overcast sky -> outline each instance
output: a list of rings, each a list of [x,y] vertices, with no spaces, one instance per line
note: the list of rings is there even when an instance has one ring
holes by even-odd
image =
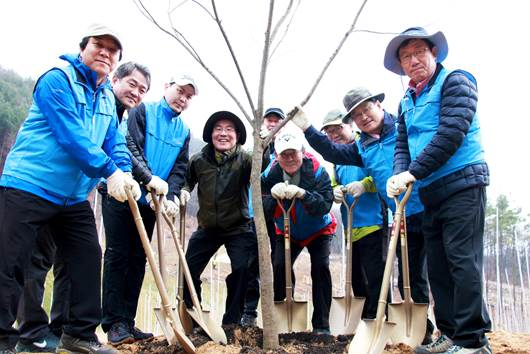
[[[514,204],[530,212],[530,183],[526,141],[530,124],[526,106],[530,76],[526,68],[528,35],[527,14],[524,1],[510,0],[503,1],[457,0],[442,1],[424,0],[369,0],[359,20],[357,28],[381,32],[400,32],[409,27],[420,25],[432,30],[442,30],[449,41],[449,55],[444,63],[446,67],[466,69],[477,77],[479,92],[479,110],[486,156],[492,175],[489,193],[491,199],[500,193],[506,194]],[[148,66],[152,72],[153,84],[146,100],[155,101],[161,98],[164,84],[174,72],[187,72],[197,79],[200,92],[183,116],[190,126],[195,137],[201,138],[203,124],[210,114],[217,110],[228,109],[243,117],[233,102],[212,78],[170,37],[154,27],[140,12],[132,0],[100,0],[84,1],[50,0],[19,0],[0,2],[0,31],[2,38],[0,65],[27,77],[35,78],[58,63],[57,57],[62,53],[78,51],[78,44],[87,26],[94,21],[112,25],[122,36],[124,44],[124,60],[135,60]],[[353,20],[361,1],[346,0],[313,1],[302,1],[287,35],[272,58],[265,93],[265,106],[277,105],[288,111],[307,95],[317,76]],[[318,128],[326,111],[342,107],[342,98],[347,91],[357,86],[366,86],[373,91],[386,92],[385,109],[394,113],[408,81],[386,70],[382,65],[384,52],[391,35],[358,32],[351,35],[304,110]],[[237,55],[256,104],[257,87],[268,0],[217,0],[218,11]],[[205,62],[230,88],[249,112],[249,106],[223,41],[215,25],[198,6],[189,1],[174,12],[174,25],[189,38]],[[145,5],[154,9],[162,24],[167,24],[167,1],[147,0]],[[276,9],[281,10],[288,1],[276,1]]]

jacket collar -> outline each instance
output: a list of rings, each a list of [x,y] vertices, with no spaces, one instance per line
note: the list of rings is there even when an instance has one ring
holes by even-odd
[[[65,54],[60,56],[60,59],[64,60],[71,64],[75,68],[77,72],[81,77],[83,82],[94,90],[98,89],[97,80],[97,73],[91,69],[81,61],[79,54],[75,55],[76,54]],[[100,86],[109,86],[109,80],[106,78]]]
[[[159,103],[159,107],[160,107],[165,117],[172,118],[180,116],[180,113],[174,111],[169,105],[165,99],[163,96]]]
[[[389,113],[385,111],[384,113],[383,126],[380,135],[379,139],[372,136],[363,132],[361,132],[360,142],[364,149],[365,148],[374,143],[378,142],[385,137],[389,135],[394,134],[396,128],[395,125],[396,121],[396,117]]]

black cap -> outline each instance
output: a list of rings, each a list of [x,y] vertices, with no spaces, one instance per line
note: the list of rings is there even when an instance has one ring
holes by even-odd
[[[269,108],[265,111],[264,116],[265,117],[268,115],[273,114],[277,115],[282,120],[286,118],[286,117],[282,109],[274,107],[270,107],[272,108]]]

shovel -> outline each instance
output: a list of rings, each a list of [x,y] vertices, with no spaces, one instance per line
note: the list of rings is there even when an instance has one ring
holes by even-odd
[[[352,276],[352,247],[351,240],[352,228],[353,210],[358,201],[356,197],[350,206],[344,198],[343,203],[348,212],[347,218],[346,247],[346,264],[345,287],[345,296],[337,297],[333,297],[330,309],[329,320],[331,334],[336,335],[349,335],[354,334],[362,315],[362,311],[364,306],[365,298],[361,297],[355,297],[352,290],[351,280]]]
[[[167,291],[162,279],[159,269],[157,268],[155,258],[148,238],[147,233],[140,214],[137,203],[131,193],[130,189],[126,188],[128,202],[134,218],[148,262],[154,277],[156,285],[160,294],[162,305],[165,315],[165,323],[169,325],[173,331],[173,335],[165,336],[170,344],[174,344],[178,341],[185,351],[191,354],[196,352],[194,344],[190,340],[177,326],[178,321],[172,308]],[[161,328],[168,327],[165,325]]]
[[[164,285],[167,290],[167,274],[166,267],[163,250],[164,250],[164,241],[161,218],[160,209],[159,204],[163,200],[163,196],[160,196],[159,203],[155,203],[156,226],[157,234],[158,248],[159,264],[159,268]],[[166,338],[175,337],[171,328],[167,323],[165,312],[160,306],[154,308],[155,316]],[[152,200],[156,200],[158,196],[156,195],[155,191],[151,191]],[[182,317],[181,320],[182,323]]]
[[[389,320],[396,323],[396,325],[391,335],[391,339],[394,344],[399,343],[403,343],[413,347],[420,345],[425,335],[428,313],[429,304],[414,303],[411,293],[409,273],[408,252],[406,225],[406,219],[402,218],[400,229],[401,252],[402,258],[402,271],[403,283],[404,301],[400,303],[390,304],[388,310]],[[396,205],[399,202],[395,199]]]
[[[172,221],[163,209],[159,207],[162,215],[168,224],[170,228],[173,239],[178,252],[180,264],[179,271],[179,292],[183,285],[181,277],[182,273],[183,273],[191,295],[194,307],[190,309],[187,309],[182,296],[179,300],[179,315],[183,323],[184,328],[189,327],[192,318],[197,323],[212,340],[219,343],[226,344],[227,342],[226,334],[220,325],[216,325],[214,321],[205,321],[202,310],[185,257],[184,251],[182,245]],[[185,230],[185,223],[186,211],[185,206],[181,207],[180,220],[180,237],[184,240]],[[191,329],[193,328],[193,324],[191,322]],[[155,206],[159,202],[155,201]]]
[[[295,203],[296,199],[293,198],[291,203],[287,211],[283,206],[281,200],[276,201],[283,212],[284,222],[284,237],[285,259],[286,297],[285,301],[275,301],[274,310],[276,314],[275,318],[279,320],[277,324],[278,333],[302,332],[307,330],[308,318],[308,310],[307,301],[296,301],[293,299],[291,255],[290,244],[290,227],[289,214]]]
[[[396,324],[392,322],[385,322],[385,310],[387,303],[387,297],[389,289],[389,282],[396,254],[396,250],[399,231],[404,208],[412,190],[412,183],[408,185],[407,190],[401,201],[396,206],[396,210],[394,218],[394,223],[389,245],[380,292],[376,316],[375,320],[362,320],[352,341],[349,346],[348,354],[378,354],[382,353],[389,338]]]

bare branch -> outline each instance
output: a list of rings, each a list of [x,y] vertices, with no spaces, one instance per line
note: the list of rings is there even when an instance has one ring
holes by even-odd
[[[168,9],[168,14],[172,14],[176,9],[182,6],[187,2],[190,0],[184,0],[181,2],[173,8],[172,9]],[[171,3],[171,1],[169,1],[168,4],[168,8],[170,7]]]
[[[213,14],[204,6],[199,2],[195,0],[192,0],[192,1],[206,12],[211,19],[215,21],[215,18]]]
[[[297,10],[300,4],[300,0],[298,0],[296,6],[292,12],[291,16],[288,23],[287,24],[281,37],[276,44],[271,52],[270,57],[269,55],[269,60],[271,59],[278,48],[283,41],[288,32]],[[279,26],[280,22],[279,22],[274,31],[273,34],[271,41],[273,41],[275,36],[276,36],[276,32],[279,28]],[[284,16],[287,16],[287,11]],[[283,22],[284,18],[283,19],[279,20]],[[290,4],[289,6],[291,6],[292,2],[292,0]]]
[[[272,21],[274,10],[274,0],[270,0],[269,5],[269,14],[265,34],[261,68],[260,79],[258,89],[258,105],[257,109],[254,113],[256,127],[255,125],[254,128],[257,132],[259,130],[258,122],[260,124],[263,111],[263,102],[265,82],[268,65],[269,50],[271,41],[271,33]]]
[[[349,36],[354,30],[355,26],[362,11],[364,7],[368,0],[364,0],[358,11],[350,28],[345,34],[338,46],[324,67],[322,71],[318,77],[315,83],[306,97],[300,104],[300,106],[304,106],[309,100],[319,84],[322,78],[332,62],[335,58],[345,42]]]
[[[186,39],[179,31],[175,30],[176,35],[160,25],[154,18],[149,11],[143,4],[142,0],[135,0],[136,5],[144,16],[163,32],[176,40],[203,68],[224,90],[232,99],[236,104],[247,119],[252,122],[250,117],[241,103],[225,84],[220,80],[206,64],[202,61],[200,57]]]
[[[219,28],[227,46],[239,76],[249,103],[251,110],[254,115],[255,107],[252,98],[241,69],[238,61],[230,42],[219,18],[215,2],[215,0],[211,0],[212,6],[214,13],[215,20]],[[246,117],[252,125],[253,119],[249,118],[245,112]]]

